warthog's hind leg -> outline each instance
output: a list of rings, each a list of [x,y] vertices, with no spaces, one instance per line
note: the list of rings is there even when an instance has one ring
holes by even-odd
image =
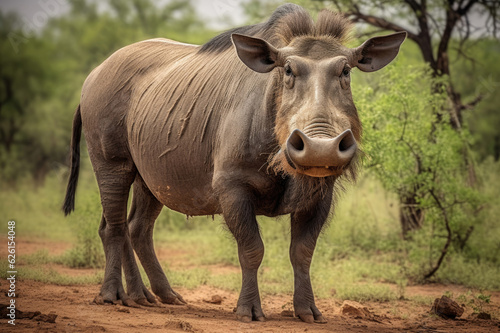
[[[182,297],[172,289],[155,253],[153,242],[153,234],[154,224],[156,219],[160,213],[163,206],[153,195],[144,183],[142,179],[138,176],[133,185],[133,199],[131,211],[129,217],[129,229],[133,247],[139,258],[143,267],[147,274],[151,285],[152,290],[160,299],[162,303],[182,305],[186,303]],[[141,285],[143,290],[146,290],[141,281],[137,283],[136,289],[139,294]],[[131,272],[136,276],[140,272],[134,273],[134,267]],[[149,296],[145,294],[149,302]]]
[[[126,161],[122,162],[103,164],[96,168],[96,176],[100,191],[101,200],[103,211],[99,232],[105,252],[106,262],[104,281],[100,293],[94,300],[97,304],[122,302],[124,305],[133,306],[138,306],[127,294],[124,290],[122,282],[122,258],[127,241],[128,233],[126,220],[127,203],[130,187],[135,177],[136,170],[134,165]]]
[[[144,284],[136,262],[134,251],[129,237],[127,237],[124,251],[122,259],[123,269],[126,277],[127,293],[137,304],[147,306],[160,306],[154,295],[148,290]],[[129,222],[135,218],[136,206],[135,194],[134,197],[129,216]],[[126,234],[129,236],[129,233]]]

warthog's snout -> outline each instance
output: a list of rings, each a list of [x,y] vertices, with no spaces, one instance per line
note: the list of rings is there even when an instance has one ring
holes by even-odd
[[[350,129],[343,132],[335,138],[313,138],[309,137],[299,129],[295,129],[287,140],[287,160],[293,168],[303,171],[308,174],[307,170],[314,168],[319,168],[328,169],[330,172],[325,171],[320,173],[314,172],[310,175],[323,176],[337,173],[347,166],[354,156],[357,149],[356,141]]]

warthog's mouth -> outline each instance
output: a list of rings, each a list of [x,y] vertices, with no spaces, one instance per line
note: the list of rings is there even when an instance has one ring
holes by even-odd
[[[288,165],[298,173],[313,177],[319,177],[340,176],[346,168],[347,166],[340,167],[334,166],[326,166],[322,167],[310,166],[304,166],[296,165],[291,159],[287,150],[285,148],[283,151]]]

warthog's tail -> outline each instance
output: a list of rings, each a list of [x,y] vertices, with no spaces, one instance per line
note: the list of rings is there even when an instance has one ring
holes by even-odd
[[[62,208],[66,217],[68,215],[75,209],[75,197],[78,180],[80,165],[80,143],[82,127],[82,122],[80,108],[79,104],[75,113],[73,121],[72,133],[71,148],[71,157],[70,176],[68,182],[64,203]]]

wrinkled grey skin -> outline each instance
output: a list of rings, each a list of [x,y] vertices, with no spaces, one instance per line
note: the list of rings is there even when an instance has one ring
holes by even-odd
[[[265,252],[255,215],[277,216],[291,214],[290,257],[295,277],[294,307],[296,315],[306,322],[325,322],[315,304],[309,273],[309,269],[317,238],[329,215],[335,182],[354,163],[361,134],[361,127],[349,88],[349,69],[357,67],[365,71],[379,70],[395,57],[404,38],[404,33],[371,39],[356,49],[346,48],[332,38],[298,37],[286,46],[276,46],[262,39],[238,34],[232,34],[233,46],[205,51],[198,46],[183,44],[164,39],[149,40],[128,46],[117,51],[92,72],[84,83],[80,105],[75,115],[73,126],[73,162],[64,209],[67,215],[74,207],[74,196],[78,174],[80,131],[82,127],[99,188],[103,210],[99,234],[103,243],[106,259],[104,283],[96,300],[97,304],[120,301],[129,306],[157,304],[156,297],[144,286],[134,256],[135,251],[150,280],[152,291],[164,304],[185,304],[183,298],[172,289],[156,257],[152,239],[154,223],[164,205],[187,215],[222,214],[229,229],[236,239],[242,272],[242,286],[236,313],[240,321],[264,320],[257,282],[257,272]],[[273,17],[276,22],[286,15],[304,15],[298,6],[286,5],[278,8]],[[131,185],[133,189],[132,205],[127,217],[127,202]],[[122,285],[122,267],[125,274],[127,292]],[[230,34],[225,34],[222,44],[229,42]]]

